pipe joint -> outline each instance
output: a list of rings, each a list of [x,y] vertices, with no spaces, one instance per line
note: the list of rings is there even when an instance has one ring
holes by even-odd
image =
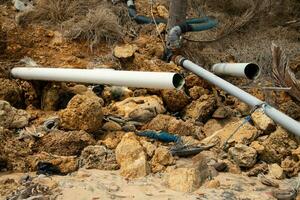
[[[175,50],[180,48],[181,46],[181,38],[182,30],[180,26],[176,26],[172,28],[171,28],[168,35],[167,36],[167,45],[166,45],[168,49]]]

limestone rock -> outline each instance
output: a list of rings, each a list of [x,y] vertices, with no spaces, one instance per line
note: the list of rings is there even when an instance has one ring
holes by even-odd
[[[217,131],[223,128],[224,127],[218,120],[214,119],[209,119],[211,120],[208,120],[205,124],[203,128],[203,131],[206,137],[210,136],[211,135]]]
[[[111,105],[111,112],[116,115],[122,117],[128,118],[134,121],[145,122],[149,121],[153,118],[158,114],[164,113],[166,111],[160,98],[154,95],[155,96],[138,97],[134,97],[128,98],[120,102],[116,102],[115,104]]]
[[[151,157],[153,156],[156,149],[157,148],[156,145],[152,144],[152,143],[145,140],[140,140],[141,145],[143,146],[148,156]]]
[[[102,127],[103,130],[110,131],[118,131],[122,130],[122,129],[121,125],[116,122],[112,121],[109,121],[105,123]]]
[[[127,58],[132,57],[137,49],[137,46],[135,45],[126,44],[121,46],[116,46],[113,53],[115,57],[120,58]]]
[[[265,151],[261,152],[260,159],[268,163],[280,163],[286,157],[290,155],[292,150],[297,148],[297,144],[282,127],[278,127],[276,131],[270,134],[270,135],[266,140],[262,142],[263,147],[264,145],[264,150]]]
[[[16,82],[13,80],[8,79],[0,78],[0,100],[8,101],[12,106],[20,106],[20,105],[22,102],[22,98],[21,91]]]
[[[207,121],[210,116],[211,116],[215,109],[216,100],[215,99],[213,96],[205,95],[202,96],[202,97],[197,100],[193,101],[192,103],[187,106],[184,112],[184,117],[183,117],[185,120],[190,119],[203,122]]]
[[[208,188],[216,188],[220,187],[220,181],[218,180],[212,179],[214,180],[209,181],[205,186]]]
[[[246,123],[241,127],[239,129],[228,141],[227,140],[233,132],[239,127],[242,122],[243,121],[235,121],[229,123],[223,128],[217,131],[213,134],[202,141],[204,143],[209,143],[217,138],[218,139],[220,140],[220,144],[221,146],[227,141],[229,145],[230,144],[235,143],[250,144],[254,139],[258,137],[260,133],[256,128],[249,123]]]
[[[107,148],[111,149],[115,149],[120,142],[125,133],[126,132],[120,131],[112,131],[114,132],[109,132],[104,136],[103,140],[101,140],[97,143],[105,145]]]
[[[276,163],[272,164],[268,166],[269,170],[269,173],[268,174],[271,178],[280,179],[284,178],[284,173],[283,169],[277,164]]]
[[[165,174],[166,182],[167,185],[170,189],[182,192],[192,192],[199,188],[201,184],[200,172],[197,168],[193,168],[181,167],[183,168],[168,169],[166,175]]]
[[[179,120],[174,117],[172,117],[168,115],[158,115],[148,123],[143,129],[147,129],[159,131],[166,131],[170,133],[179,135],[184,136],[194,136],[199,139],[203,139],[204,137],[200,126],[197,126],[193,123],[189,121],[185,121]]]
[[[257,141],[253,141],[250,146],[250,147],[254,148],[257,152],[259,154],[263,152],[265,148],[264,147],[264,146],[260,144],[261,143]]]
[[[0,100],[0,126],[4,127],[5,128],[22,128],[28,125],[30,117],[30,116],[25,110],[17,109],[13,107],[6,101]]]
[[[291,100],[288,101],[283,103],[279,105],[280,109],[281,110],[289,116],[297,120],[299,120],[300,118],[300,105],[295,102],[294,102]]]
[[[261,130],[265,132],[265,133],[269,133],[275,130],[276,128],[276,126],[273,120],[264,114],[262,110],[260,109],[258,110],[256,110],[253,114],[252,112],[251,117],[256,127]]]
[[[93,132],[101,128],[103,115],[102,112],[102,107],[100,102],[100,98],[99,98],[95,96],[77,95],[72,98],[68,104],[67,108],[59,112],[59,114],[61,121],[61,125],[64,129],[71,130],[83,130],[89,132]]]
[[[119,169],[119,165],[117,163],[115,153],[111,150],[108,149],[104,146],[96,145],[94,146],[89,146],[84,149],[81,153],[81,155],[79,159],[79,167],[83,167],[87,169],[91,169],[108,170],[114,170]]]
[[[297,176],[300,171],[300,162],[297,160],[290,158],[292,157],[288,157],[286,158],[281,162],[281,166],[284,171],[285,174],[289,177]]]
[[[164,147],[160,147],[155,150],[155,153],[151,161],[152,167],[152,172],[157,172],[161,171],[165,169],[165,166],[171,165],[175,163],[175,161],[173,157],[168,149]]]
[[[95,141],[91,135],[84,131],[72,131],[66,132],[58,130],[57,131],[50,132],[52,133],[46,135],[36,142],[34,146],[34,150],[38,152],[45,151],[45,152],[57,155],[64,156],[71,156],[80,155],[80,153],[86,146],[90,145],[95,144]]]
[[[61,173],[70,173],[76,171],[78,168],[78,164],[75,156],[56,156],[43,152],[41,153],[29,156],[27,159],[27,164],[32,171],[36,171],[36,168],[39,162],[48,162],[55,166],[56,166],[60,169]]]
[[[233,160],[241,167],[245,167],[249,168],[253,166],[256,162],[257,154],[256,150],[252,148],[245,145],[239,144],[238,144],[234,146],[236,147],[232,147],[229,149],[229,153]]]
[[[189,89],[189,94],[193,100],[195,100],[201,97],[201,96],[206,94],[207,95],[209,94],[209,90],[199,86],[195,86]]]
[[[222,119],[226,118],[231,115],[231,110],[230,108],[225,106],[221,106],[220,108],[219,106],[213,114],[212,117],[218,119]]]
[[[167,107],[170,111],[179,111],[185,107],[189,102],[189,98],[186,93],[182,90],[163,90],[162,93],[162,97]]]
[[[118,163],[120,166],[120,174],[125,177],[128,178],[135,178],[142,177],[146,176],[149,172],[149,166],[147,162],[146,154],[143,149],[136,137],[134,133],[128,133],[123,136],[123,137],[121,141],[118,145],[116,149],[116,159]]]

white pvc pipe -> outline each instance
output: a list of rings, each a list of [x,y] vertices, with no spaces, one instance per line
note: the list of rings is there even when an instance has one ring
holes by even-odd
[[[82,69],[60,68],[37,68],[19,67],[11,69],[11,73],[13,77],[22,79],[31,80],[55,81],[70,82],[88,83],[95,84],[105,84],[117,86],[122,86],[142,88],[172,89],[174,88],[179,89],[184,85],[184,80],[182,76],[176,73],[160,72],[148,72],[126,71],[109,70],[101,69]]]
[[[178,56],[175,61],[186,69],[196,74],[211,83],[217,86],[232,95],[243,101],[252,107],[258,106],[262,105],[265,113],[277,123],[292,133],[296,135],[300,136],[300,123],[290,117],[279,111],[262,101],[241,89],[224,80],[221,78],[190,61],[182,57]]]
[[[257,78],[260,74],[261,69],[257,64],[251,63],[217,63],[219,64],[214,64],[211,69],[213,73],[217,74],[218,75],[227,75],[231,76],[244,77],[252,80]]]

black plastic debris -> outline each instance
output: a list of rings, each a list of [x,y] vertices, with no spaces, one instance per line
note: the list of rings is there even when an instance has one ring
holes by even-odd
[[[202,151],[207,150],[216,145],[214,143],[213,145],[203,146],[194,146],[188,145],[190,146],[182,145],[177,145],[171,148],[170,151],[173,156],[186,157],[195,155],[201,152]]]
[[[37,165],[37,174],[40,175],[38,174],[43,174],[48,176],[55,175],[65,175],[65,174],[61,172],[59,168],[51,163],[47,162],[39,162]]]

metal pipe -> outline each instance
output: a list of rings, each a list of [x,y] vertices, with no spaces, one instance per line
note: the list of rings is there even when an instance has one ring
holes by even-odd
[[[216,75],[204,69],[198,65],[188,60],[181,56],[177,56],[174,61],[179,65],[201,77],[211,83],[222,89],[228,93],[234,96],[243,101],[252,107],[257,107],[261,106],[263,109],[266,115],[273,119],[277,123],[292,133],[296,135],[300,136],[300,123],[292,118],[277,110],[271,106],[232,84],[222,79]]]
[[[211,69],[213,73],[217,74],[218,75],[227,75],[232,76],[243,77],[253,80],[260,76],[261,69],[257,64],[251,63],[217,63],[219,64],[214,64]]]
[[[68,82],[75,82],[97,84],[106,84],[110,85],[143,88],[172,89],[181,89],[185,83],[184,79],[181,75],[177,73],[159,72],[149,72],[127,71],[108,70],[96,69],[82,69],[60,68],[38,68],[16,67],[11,70],[12,77],[30,80],[57,81]]]

